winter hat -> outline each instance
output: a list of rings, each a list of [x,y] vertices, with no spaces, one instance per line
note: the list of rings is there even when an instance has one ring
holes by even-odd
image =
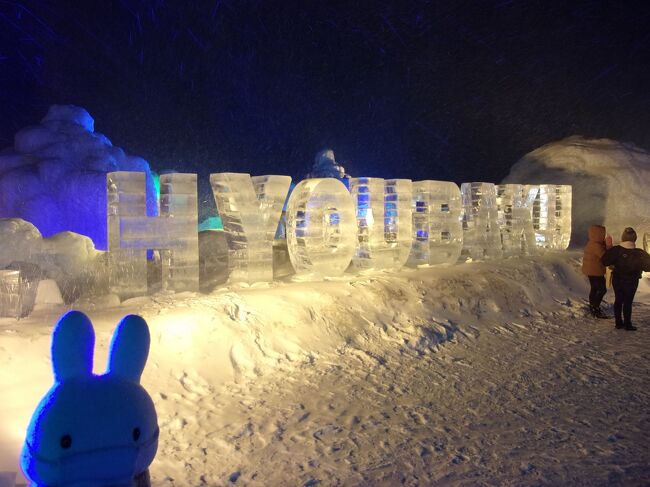
[[[626,227],[622,234],[621,241],[626,241],[635,242],[637,239],[637,235],[634,229],[630,227]]]

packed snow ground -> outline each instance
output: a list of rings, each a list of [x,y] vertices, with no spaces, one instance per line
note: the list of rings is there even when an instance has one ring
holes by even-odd
[[[118,319],[133,311],[146,317],[152,331],[152,348],[142,381],[156,403],[161,431],[159,452],[151,468],[153,486],[246,485],[359,485],[649,485],[650,457],[647,439],[650,432],[650,284],[643,280],[633,313],[639,332],[615,330],[612,321],[585,317],[586,279],[579,273],[580,253],[564,252],[528,258],[352,276],[316,283],[282,281],[266,284],[221,288],[209,295],[158,295],[130,300],[119,305],[109,296],[105,302],[75,306],[89,313],[97,332],[95,371],[104,369],[109,338]],[[49,354],[51,329],[63,308],[39,309],[26,320],[0,319],[0,471],[17,471],[19,451],[32,410],[52,382]]]

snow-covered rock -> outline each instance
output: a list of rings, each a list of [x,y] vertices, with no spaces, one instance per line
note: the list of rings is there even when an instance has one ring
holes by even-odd
[[[581,245],[587,241],[587,228],[592,224],[604,224],[617,242],[625,226],[634,227],[640,237],[650,229],[650,153],[632,144],[606,139],[587,139],[577,136],[572,137],[545,145],[527,154],[513,166],[503,183],[558,184],[569,184],[573,185],[572,245]]]
[[[63,106],[53,105],[39,125],[25,128],[15,134],[13,148],[0,152],[0,217],[21,218],[32,223],[47,237],[63,231],[71,231],[90,237],[97,248],[107,249],[106,212],[106,173],[113,171],[138,171],[146,173],[147,211],[151,216],[157,213],[156,198],[153,178],[148,163],[142,158],[128,155],[121,149],[112,145],[108,138],[94,131],[94,120],[84,108],[67,105]]]

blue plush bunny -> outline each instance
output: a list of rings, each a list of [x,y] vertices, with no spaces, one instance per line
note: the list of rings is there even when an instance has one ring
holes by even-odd
[[[139,383],[149,352],[150,336],[146,322],[140,316],[128,315],[122,319],[113,335],[109,355],[107,372],[102,375],[93,375],[94,331],[89,318],[79,311],[70,311],[61,317],[54,329],[52,341],[52,360],[54,375],[54,384],[39,404],[31,420],[21,456],[21,464],[24,474],[38,487],[70,487],[131,486],[144,476],[148,479],[148,468],[156,455],[159,433],[155,408],[150,396]]]

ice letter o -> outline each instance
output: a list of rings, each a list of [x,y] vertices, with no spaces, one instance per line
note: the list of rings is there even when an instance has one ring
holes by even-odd
[[[252,177],[246,173],[216,173],[210,175],[210,182],[219,213],[225,230],[228,234],[230,282],[273,281],[273,242],[281,216],[282,210],[291,181],[289,176],[270,175]]]
[[[426,180],[413,183],[413,200],[412,204],[413,226],[413,237],[409,265],[419,265],[454,264],[460,256],[463,245],[462,216],[461,194],[458,186],[453,182]]]
[[[412,180],[401,179],[385,180],[381,178],[352,178],[350,184],[352,197],[356,207],[356,215],[358,231],[358,240],[357,247],[353,260],[354,267],[358,269],[399,269],[406,263],[411,248],[412,234],[411,202],[412,194]]]
[[[354,204],[349,192],[341,182],[333,178],[317,178],[304,180],[295,187],[289,199],[286,219],[288,249],[291,262],[297,275],[319,278],[340,275],[347,269],[355,252],[357,240],[357,229]]]

